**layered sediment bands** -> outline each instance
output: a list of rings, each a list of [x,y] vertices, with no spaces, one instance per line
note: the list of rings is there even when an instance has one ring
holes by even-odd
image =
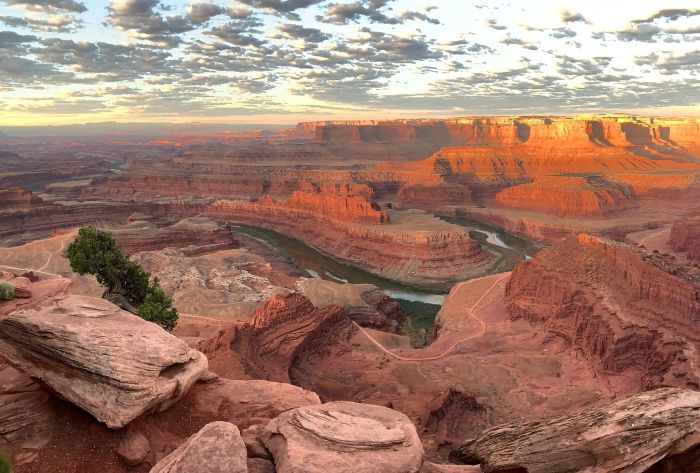
[[[374,223],[389,223],[389,215],[385,212],[381,211],[364,197],[360,196],[355,196],[339,195],[327,192],[314,193],[304,192],[294,192],[291,197],[286,203],[287,206],[303,211],[307,211],[319,214],[326,218],[339,221],[344,221]],[[271,198],[266,201],[270,202]]]
[[[132,254],[147,251],[154,251],[166,248],[190,248],[185,251],[187,256],[194,256],[200,253],[220,250],[235,247],[236,243],[229,229],[225,226],[205,218],[187,218],[171,226],[159,228],[152,224],[144,222],[135,223],[125,227],[116,229],[107,229],[116,239],[125,254]]]
[[[476,397],[457,387],[452,387],[429,404],[420,420],[421,425],[425,430],[434,435],[437,441],[441,446],[452,445],[458,445],[469,435],[482,428],[486,423],[488,413],[486,407],[479,403]]]
[[[687,252],[687,257],[691,260],[700,261],[700,218],[697,217],[692,219],[676,221],[671,228],[670,241],[673,248],[678,251]]]
[[[569,415],[548,418],[528,423],[514,422],[489,428],[464,443],[452,456],[468,464],[479,464],[485,473],[509,473],[520,472],[541,473],[578,472],[647,472],[696,471],[700,466],[700,441],[697,432],[700,422],[700,392],[666,388],[642,393],[602,406]]]
[[[321,344],[333,333],[350,324],[342,307],[335,305],[317,308],[303,295],[296,293],[276,295],[255,312],[250,324],[246,324],[237,330],[231,347],[240,353],[242,362],[249,374],[256,378],[289,383],[290,379],[289,371],[298,356],[310,345]]]
[[[494,260],[494,256],[482,250],[479,244],[465,232],[412,232],[395,230],[391,223],[383,223],[388,220],[384,212],[373,210],[365,205],[350,205],[355,199],[326,196],[322,200],[335,200],[338,204],[337,210],[321,212],[311,207],[300,207],[289,203],[279,204],[268,198],[255,202],[231,201],[219,201],[212,204],[204,211],[206,215],[234,222],[263,227],[301,240],[318,250],[340,261],[352,264],[384,277],[419,286],[443,286],[487,270]],[[367,220],[374,220],[374,224],[367,224]],[[308,199],[319,199],[312,195]]]
[[[563,173],[606,175],[607,181],[628,185],[635,193],[670,197],[674,194],[689,200],[691,191],[700,189],[696,176],[700,169],[700,160],[694,155],[700,148],[700,133],[697,119],[672,119],[642,118],[623,115],[605,116],[465,118],[443,121],[441,127],[446,131],[440,140],[441,149],[425,160],[405,163],[383,163],[357,175],[358,179],[374,188],[380,198],[397,192],[401,205],[427,207],[423,195],[417,194],[414,199],[409,188],[419,185],[430,186],[436,205],[457,206],[475,202],[488,204],[497,193],[510,186],[531,183],[537,176],[557,176]],[[401,123],[401,136],[418,137],[421,127],[436,128],[437,123]],[[547,181],[537,182],[541,192],[556,194],[562,182],[553,179],[549,191]],[[466,187],[472,199],[465,201],[465,195],[455,191],[454,185]],[[368,130],[359,136],[373,136]],[[386,133],[386,123],[378,134]],[[406,127],[413,129],[412,134],[404,131]]]
[[[532,183],[519,185],[507,188],[495,195],[495,203],[508,207],[532,210],[544,213],[554,214],[562,217],[569,216],[580,216],[603,217],[629,207],[634,201],[634,194],[628,186],[608,182],[599,177],[545,176],[538,176]]]
[[[636,389],[669,386],[698,388],[697,347],[700,340],[697,329],[700,322],[700,288],[697,284],[669,273],[667,262],[652,255],[645,255],[625,244],[609,241],[583,234],[579,234],[539,252],[534,259],[522,262],[515,267],[506,290],[506,300],[511,319],[524,318],[544,325],[553,337],[560,337],[564,342],[582,352],[600,375],[622,375],[633,381]]]
[[[25,209],[45,205],[44,201],[39,197],[28,191],[17,187],[12,187],[14,188],[0,189],[0,210],[19,209]]]

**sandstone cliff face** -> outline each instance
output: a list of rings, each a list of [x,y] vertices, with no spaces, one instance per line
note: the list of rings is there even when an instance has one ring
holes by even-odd
[[[543,325],[551,334],[583,353],[597,372],[604,376],[623,375],[635,381],[636,389],[647,389],[660,386],[698,387],[697,357],[698,329],[700,322],[700,287],[670,274],[628,245],[581,234],[539,252],[534,259],[522,262],[514,269],[506,291],[508,309],[513,319],[524,318]]]
[[[494,202],[504,206],[554,214],[562,217],[569,216],[580,216],[603,217],[630,207],[634,201],[634,194],[628,186],[614,184],[606,181],[601,178],[596,179],[592,177],[544,176],[538,176],[532,183],[519,185],[507,188],[496,194]]]
[[[680,220],[675,222],[672,227],[670,237],[670,242],[674,249],[680,251],[687,252],[687,257],[691,260],[700,261],[700,217],[687,220]]]
[[[232,347],[240,353],[242,362],[249,374],[255,378],[290,383],[289,370],[301,352],[314,343],[323,343],[330,333],[335,332],[350,324],[341,306],[332,305],[317,309],[305,296],[296,293],[275,296],[255,312],[250,324],[246,324],[237,331]]]
[[[562,173],[597,174],[605,176],[610,188],[614,181],[636,193],[665,198],[692,200],[700,191],[697,176],[700,166],[693,155],[700,147],[700,134],[697,120],[669,120],[618,115],[606,116],[467,118],[443,121],[442,126],[449,130],[440,141],[442,148],[424,161],[404,163],[382,163],[359,175],[359,179],[373,187],[380,197],[397,192],[403,206],[427,208],[425,198],[420,194],[413,198],[410,189],[419,185],[428,186],[433,194],[434,206],[458,206],[476,202],[488,204],[495,195],[507,188],[537,181],[537,188],[508,189],[499,198],[501,202],[521,201],[520,208],[558,215],[561,211],[559,207],[550,208],[541,202],[529,207],[519,198],[535,203],[528,193],[544,194],[544,201],[562,198],[571,201],[581,185],[573,182],[568,197],[565,183],[558,177]],[[580,209],[598,207],[605,214],[605,209],[593,201],[619,199],[618,190],[606,189],[603,196],[599,190],[592,195],[585,190],[582,202],[571,202],[572,216],[577,216]],[[435,127],[435,123],[409,123],[396,124],[403,128]],[[455,191],[455,185],[467,188],[470,200]],[[415,140],[420,135],[415,129],[412,135]]]
[[[257,202],[229,201],[215,202],[204,211],[206,215],[231,221],[263,227],[297,238],[340,261],[350,263],[387,278],[421,286],[441,286],[484,271],[493,261],[492,255],[483,251],[478,243],[465,232],[417,232],[413,233],[392,231],[387,214],[373,209],[369,204],[354,198],[327,195],[320,199],[321,209],[316,208],[319,197],[311,195],[302,199],[298,197],[289,202],[280,204],[267,197]]]

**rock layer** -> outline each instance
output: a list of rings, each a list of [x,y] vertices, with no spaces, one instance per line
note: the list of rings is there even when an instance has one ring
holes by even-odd
[[[544,325],[552,335],[581,351],[600,374],[625,375],[642,384],[636,388],[646,389],[668,385],[697,388],[699,374],[696,370],[696,347],[700,340],[697,329],[700,319],[700,289],[696,284],[673,275],[664,268],[665,262],[642,254],[628,245],[581,234],[539,252],[534,259],[519,263],[514,269],[506,291],[506,298],[511,319],[524,318]]]
[[[169,334],[156,325],[124,311],[104,300],[78,296],[69,296],[37,308],[16,310],[0,320],[0,353],[14,367],[41,382],[61,397],[79,406],[112,428],[121,427],[145,412],[165,409],[184,395],[192,385],[207,368],[207,361],[204,355],[189,348],[186,343]]]
[[[454,456],[469,464],[479,463],[485,473],[502,473],[520,471],[532,473],[562,473],[583,471],[640,473],[656,467],[656,471],[694,471],[700,467],[700,393],[669,388],[642,393],[610,404],[571,415],[544,419],[538,422],[505,424],[487,429],[474,438],[466,441]]]
[[[342,307],[335,305],[317,308],[303,295],[296,293],[276,295],[255,312],[250,324],[244,325],[238,332],[233,343],[234,348],[240,353],[242,361],[248,373],[255,377],[280,382],[290,382],[289,370],[300,353],[310,345],[321,342],[331,333],[348,326],[349,322]]]
[[[676,221],[671,228],[670,241],[673,248],[678,251],[687,252],[687,257],[691,260],[700,261],[700,218],[694,218],[692,219]]]

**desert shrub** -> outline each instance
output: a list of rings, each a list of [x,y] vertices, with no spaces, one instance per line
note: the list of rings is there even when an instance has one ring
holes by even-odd
[[[175,327],[178,316],[177,310],[172,307],[172,300],[162,289],[157,278],[151,279],[149,273],[144,270],[136,263],[127,258],[112,235],[107,232],[101,231],[91,226],[80,228],[78,236],[69,246],[66,253],[73,271],[81,275],[88,274],[94,275],[99,284],[107,288],[105,295],[118,294],[122,296],[132,305],[138,308],[138,315],[147,320],[157,323],[167,330],[172,331]]]
[[[4,453],[0,452],[0,473],[11,473],[11,464],[8,458]]]
[[[154,278],[149,287],[149,291],[139,309],[139,316],[148,321],[154,322],[169,331],[172,331],[176,325],[178,317],[178,313],[176,309],[172,307],[172,298],[165,293],[159,284],[158,278]]]
[[[14,298],[15,292],[15,286],[10,283],[6,281],[2,281],[0,284],[0,300],[10,300]]]

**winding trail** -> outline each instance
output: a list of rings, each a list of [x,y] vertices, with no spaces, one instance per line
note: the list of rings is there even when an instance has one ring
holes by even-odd
[[[648,240],[664,233],[670,231],[669,227],[659,231],[651,234],[641,239],[638,243],[639,246],[643,246]]]
[[[369,340],[383,352],[388,355],[399,361],[412,362],[433,361],[443,358],[449,354],[460,344],[464,342],[481,336],[485,333],[486,327],[486,323],[474,313],[475,309],[479,306],[486,296],[490,294],[500,282],[509,277],[509,273],[497,279],[481,296],[472,306],[467,309],[467,315],[474,320],[480,325],[480,329],[475,333],[467,337],[461,339],[455,342],[441,354],[433,356],[420,358],[406,357],[396,354],[385,347],[360,325],[353,321],[354,326],[358,328]]]

